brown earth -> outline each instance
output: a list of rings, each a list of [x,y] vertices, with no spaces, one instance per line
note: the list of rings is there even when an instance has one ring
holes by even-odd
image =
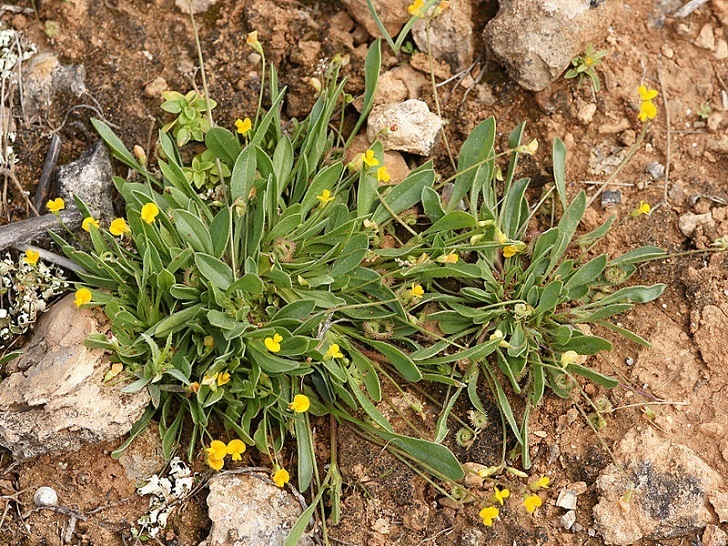
[[[703,248],[718,236],[728,235],[728,157],[710,149],[710,141],[726,137],[728,65],[694,43],[706,24],[720,39],[728,28],[726,1],[712,1],[685,19],[658,21],[660,7],[643,0],[619,7],[606,40],[593,45],[610,51],[599,71],[604,87],[595,97],[587,86],[578,89],[574,81],[557,80],[548,90],[535,94],[521,90],[490,62],[484,78],[469,91],[452,83],[439,88],[448,137],[455,150],[477,123],[494,114],[504,137],[519,121],[528,120],[527,136],[545,143],[558,136],[568,144],[567,176],[571,193],[587,187],[586,181],[605,178],[589,170],[615,147],[630,142],[638,130],[635,90],[642,81],[660,90],[659,114],[649,130],[645,145],[619,177],[622,202],[606,210],[594,203],[583,226],[587,232],[615,213],[617,226],[598,250],[615,255],[644,244],[657,245],[674,252]],[[423,545],[602,544],[590,534],[595,478],[611,457],[570,401],[549,397],[532,417],[534,475],[550,475],[552,482],[543,507],[530,517],[515,503],[507,504],[494,528],[481,525],[475,505],[443,506],[435,489],[379,447],[362,442],[345,426],[339,428],[340,458],[344,480],[342,522],[329,530],[334,543],[358,545]],[[617,319],[654,343],[649,350],[599,331],[616,343],[613,352],[589,363],[598,370],[628,378],[634,388],[590,389],[592,397],[606,396],[615,409],[600,437],[610,447],[632,427],[655,427],[664,437],[689,447],[722,476],[728,476],[728,256],[700,253],[652,263],[641,268],[640,283],[664,282],[669,286],[661,298]],[[159,122],[159,96],[145,94],[145,87],[157,77],[164,77],[170,89],[185,91],[200,83],[189,17],[175,8],[173,0],[37,0],[40,21],[58,21],[60,30],[51,43],[43,34],[33,14],[2,16],[5,23],[26,31],[36,43],[55,52],[64,64],[84,64],[89,95],[53,102],[48,114],[19,126],[17,177],[32,193],[41,170],[50,131],[57,131],[63,140],[61,163],[75,159],[95,138],[87,120],[91,109],[68,109],[79,104],[94,105],[128,145],[141,144],[150,150]],[[285,108],[286,115],[303,117],[315,99],[307,78],[321,74],[325,61],[341,51],[351,55],[349,93],[361,93],[363,58],[369,38],[358,28],[343,32],[338,2],[253,1],[222,0],[198,18],[211,95],[219,103],[215,117],[223,127],[255,111],[261,65],[250,62],[244,36],[255,28],[289,92]],[[0,459],[0,543],[27,546],[73,544],[114,546],[133,543],[128,527],[147,510],[146,500],[134,495],[134,485],[109,454],[117,445],[91,445],[75,453],[50,455],[22,464],[13,464],[6,453]],[[208,530],[203,489],[176,511],[166,532],[156,543],[192,546],[205,538]],[[560,486],[585,481],[588,491],[579,497],[577,517],[582,533],[565,532],[558,521],[563,512],[553,504]],[[69,542],[63,541],[70,515],[36,510],[31,495],[41,484],[56,487],[63,505],[81,514]],[[488,428],[469,451],[457,453],[465,460],[494,465],[500,449],[500,427]],[[712,211],[717,224],[688,238],[678,230],[678,218],[686,212]],[[547,181],[550,150],[543,144],[533,161],[525,162],[524,174]],[[23,200],[11,186],[3,223],[21,219],[27,214]],[[664,179],[653,183],[644,168],[651,162],[670,163],[668,201],[664,201]],[[475,22],[480,26],[495,11],[493,2],[473,0]],[[641,199],[654,205],[650,216],[629,217]],[[659,541],[670,546],[697,544],[696,535]],[[450,169],[443,149],[435,158],[444,175]],[[592,118],[576,115],[590,102],[598,106]],[[707,124],[697,113],[708,102],[713,113]],[[425,406],[426,423],[432,425],[437,408]],[[385,66],[393,66],[398,60],[385,54]],[[328,430],[322,422],[318,432],[324,439]],[[431,90],[424,97],[433,105]],[[194,469],[205,472],[200,460]]]

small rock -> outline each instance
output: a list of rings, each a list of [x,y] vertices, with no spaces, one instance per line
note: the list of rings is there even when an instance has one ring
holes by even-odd
[[[407,10],[410,0],[372,0],[372,4],[376,11],[383,25],[390,36],[396,36],[408,20],[410,16]],[[368,8],[366,0],[341,0],[351,17],[359,23],[365,26],[369,34],[376,38],[384,38],[379,29]]]
[[[710,212],[707,212],[703,214],[696,214],[691,212],[687,212],[678,219],[678,225],[680,230],[685,236],[689,237],[693,235],[696,229],[700,226],[705,226],[714,227],[715,223]]]
[[[650,177],[653,181],[661,180],[664,176],[665,172],[665,166],[657,161],[649,163],[645,168],[645,171]]]
[[[594,103],[589,103],[583,102],[579,107],[576,116],[579,121],[584,125],[587,125],[591,123],[597,110],[597,105]]]
[[[189,14],[191,8],[192,13],[197,14],[204,13],[218,1],[216,0],[175,0],[175,5],[181,12],[185,14]]]
[[[723,121],[723,114],[719,112],[712,112],[707,119],[707,126],[710,131],[715,132],[719,129]]]
[[[303,40],[298,42],[298,47],[293,49],[290,55],[290,60],[294,63],[306,67],[312,67],[319,60],[321,53],[321,42],[313,40]]]
[[[53,99],[63,93],[69,93],[76,97],[80,97],[87,89],[85,85],[85,69],[83,65],[61,65],[57,57],[52,52],[39,52],[24,64],[22,73],[23,83],[22,89],[24,110],[25,114],[30,117],[47,115]]]
[[[510,76],[524,88],[535,91],[543,90],[570,65],[571,59],[584,52],[587,43],[598,43],[610,19],[605,13],[606,5],[591,10],[590,3],[582,0],[563,0],[557,3],[541,0],[502,0],[496,17],[487,23],[483,33],[483,41],[492,57],[505,67]]]
[[[583,494],[587,491],[588,487],[586,483],[582,481],[576,482],[569,484],[568,489],[574,492],[577,496]]]
[[[368,119],[367,137],[372,142],[378,138],[382,143],[385,150],[394,150],[426,156],[431,153],[438,140],[439,132],[443,125],[443,121],[435,114],[430,111],[426,103],[418,100],[409,100],[402,103],[379,106],[372,109]]]
[[[438,79],[443,80],[448,79],[452,74],[450,65],[443,61],[438,61],[423,52],[417,51],[410,58],[410,66],[424,74],[428,75],[431,73]]]
[[[724,39],[719,39],[716,43],[716,45],[714,53],[714,57],[718,60],[725,60],[728,56],[728,42]]]
[[[630,545],[643,538],[658,540],[691,534],[711,523],[714,517],[707,505],[710,495],[715,495],[717,499],[725,500],[728,496],[722,492],[723,482],[721,476],[685,446],[661,439],[652,428],[631,430],[624,436],[614,454],[621,464],[619,468],[614,464],[607,467],[596,480],[596,487],[601,497],[593,512],[595,524],[602,536],[605,544]],[[627,510],[623,509],[624,503],[619,502],[625,492],[631,489],[633,493]]]
[[[601,204],[604,209],[608,208],[618,204],[621,202],[621,191],[616,189],[614,190],[606,190],[602,193],[601,198]]]
[[[58,496],[56,492],[53,488],[47,486],[43,486],[37,489],[33,497],[36,506],[41,507],[56,506],[58,503]]]
[[[627,129],[621,133],[618,137],[618,142],[626,147],[631,147],[636,140],[636,135],[635,131],[631,129]]]
[[[566,530],[570,530],[573,526],[576,521],[576,515],[574,510],[570,510],[564,514],[561,518],[561,523],[562,527]]]
[[[728,136],[724,136],[719,139],[708,139],[706,142],[706,148],[708,151],[720,154],[728,154]]]
[[[577,503],[577,496],[575,492],[567,489],[562,489],[560,492],[556,502],[556,506],[568,510],[575,510]]]
[[[584,531],[584,527],[580,524],[577,522],[575,523],[574,523],[571,529],[573,533],[580,533]]]
[[[165,79],[161,76],[157,76],[149,83],[145,86],[144,91],[144,95],[149,98],[159,99],[164,91],[168,90],[168,85]]]
[[[712,26],[711,24],[707,23],[702,27],[700,32],[695,42],[696,46],[704,49],[711,50],[711,51],[715,49],[715,37]]]
[[[412,35],[416,45],[422,51],[427,52],[429,39],[429,51],[435,60],[447,62],[455,73],[466,69],[472,64],[474,56],[474,47],[472,13],[471,0],[452,0],[449,7],[428,23],[424,18],[419,19],[412,28]]]
[[[666,58],[671,59],[674,57],[674,50],[665,44],[664,43],[661,47],[661,52]]]
[[[712,524],[707,524],[702,536],[702,546],[728,546],[728,535],[721,529],[717,526]]]
[[[410,173],[410,169],[401,153],[394,151],[386,151],[384,154],[384,163],[390,176],[389,184],[395,184],[404,180]]]
[[[87,347],[83,344],[89,334],[99,332],[99,325],[92,310],[78,309],[71,294],[52,306],[40,320],[36,331],[16,365],[20,371],[10,375],[0,383],[0,444],[12,451],[14,458],[22,460],[48,453],[79,449],[83,444],[115,439],[127,433],[145,410],[150,400],[146,389],[133,394],[121,393],[121,387],[109,387],[102,382],[109,365],[103,350]]]
[[[260,63],[262,59],[262,57],[259,53],[253,52],[251,52],[247,57],[247,61],[252,64],[256,65]]]
[[[110,218],[114,216],[112,197],[114,191],[113,176],[113,171],[107,148],[101,140],[92,145],[76,160],[58,168],[58,182],[59,194],[69,203],[73,203],[73,196],[77,195],[89,208],[94,215],[99,214],[103,217]]]
[[[415,502],[407,507],[402,516],[402,523],[405,528],[414,531],[421,531],[427,528],[428,518],[430,513],[430,509],[427,503],[420,501],[413,501]]]
[[[393,75],[391,70],[380,75],[375,92],[373,101],[375,105],[395,103],[400,103],[410,98],[408,89],[404,82]]]
[[[218,474],[209,481],[209,494],[207,498],[208,512],[212,525],[209,535],[206,540],[208,546],[274,546],[283,544],[293,525],[302,512],[302,508],[292,495],[272,484],[267,475],[249,474],[244,475]],[[298,545],[313,546],[313,541],[305,535]]]
[[[631,125],[630,121],[626,118],[622,118],[617,121],[612,123],[606,123],[599,125],[598,130],[599,134],[613,134],[620,133],[626,130],[630,129]]]

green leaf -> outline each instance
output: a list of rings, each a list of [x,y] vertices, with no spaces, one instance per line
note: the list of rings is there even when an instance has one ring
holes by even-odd
[[[454,231],[462,229],[474,229],[477,225],[477,219],[472,215],[466,212],[457,210],[448,212],[427,229],[424,234],[426,235],[443,232],[444,231]]]
[[[188,308],[176,312],[158,322],[154,327],[154,337],[166,337],[170,334],[175,332],[185,327],[197,317],[202,312],[203,308],[203,304],[197,304]]]
[[[365,257],[369,247],[369,240],[367,235],[363,233],[357,233],[351,237],[341,253],[331,267],[331,269],[326,273],[335,279],[351,271],[357,267]]]
[[[365,77],[365,93],[360,116],[355,125],[346,143],[346,147],[356,135],[361,126],[371,110],[373,106],[375,93],[377,86],[382,61],[381,46],[381,39],[376,39],[369,47],[364,65]]]
[[[513,183],[504,196],[504,200],[501,209],[501,215],[500,222],[502,231],[510,237],[514,238],[519,237],[525,226],[522,225],[529,217],[528,203],[525,199],[524,195],[529,183],[529,178],[522,178]]]
[[[389,207],[392,211],[396,214],[419,203],[424,188],[434,185],[435,173],[429,162],[413,172],[405,179],[390,190],[384,197],[380,197]],[[372,221],[380,224],[391,217],[391,214],[382,203],[377,208],[372,216]]]
[[[440,196],[432,187],[425,187],[422,192],[421,199],[425,215],[429,218],[431,222],[436,222],[442,218],[445,214],[442,204]]]
[[[308,300],[298,300],[288,304],[282,308],[273,316],[271,320],[288,319],[302,320],[308,317],[313,311],[316,305],[314,300],[306,299]]]
[[[491,371],[488,365],[484,363],[483,368],[490,378],[489,385],[496,398],[496,402],[499,410],[509,425],[516,439],[522,447],[524,443],[518,424],[515,419],[511,406],[505,393],[493,371]]]
[[[227,290],[228,295],[230,295],[237,290],[241,290],[250,295],[258,295],[262,293],[264,288],[264,285],[261,279],[254,273],[248,273],[230,285]]]
[[[374,433],[380,436],[392,446],[402,449],[407,455],[420,464],[427,470],[436,475],[440,475],[451,481],[460,481],[464,476],[464,472],[459,462],[449,449],[442,445],[425,440],[405,436],[380,429],[375,429]]]
[[[368,217],[379,194],[378,189],[379,184],[376,175],[376,168],[370,168],[365,165],[363,165],[359,173],[359,181],[357,195],[357,206],[356,213],[358,218],[364,218]],[[377,141],[369,148],[374,152],[374,157],[378,160],[380,165],[383,163],[383,148],[381,142]]]
[[[663,257],[666,255],[666,251],[662,248],[650,246],[644,246],[628,252],[608,262],[608,267],[619,267],[630,264],[635,264]]]
[[[223,207],[215,217],[210,225],[209,231],[211,239],[213,251],[212,254],[218,258],[222,257],[230,239],[230,231],[231,213],[229,207]]]
[[[201,275],[216,287],[224,291],[228,290],[234,279],[233,271],[228,265],[217,258],[211,255],[199,252],[196,252],[194,257],[195,263]]]
[[[360,406],[373,421],[385,430],[389,432],[394,432],[391,424],[362,391],[356,381],[356,380],[350,378],[348,384],[350,389]]]
[[[207,227],[198,217],[187,211],[180,209],[175,209],[172,213],[175,225],[182,239],[190,244],[194,250],[208,254],[214,254],[214,249],[211,237]]]
[[[342,162],[337,162],[319,171],[311,182],[301,202],[301,215],[305,217],[319,202],[317,196],[322,195],[323,191],[327,189],[334,195],[344,167]]]
[[[230,185],[230,198],[232,203],[238,200],[247,203],[250,192],[253,187],[255,181],[256,167],[257,162],[256,155],[256,149],[252,146],[247,146],[238,156],[236,160],[231,174]]]
[[[666,285],[661,283],[650,286],[643,286],[641,285],[623,288],[597,301],[587,304],[575,309],[575,310],[590,309],[597,307],[603,307],[615,303],[645,303],[653,300],[659,297],[665,289]]]
[[[581,355],[591,355],[596,354],[601,351],[610,351],[613,345],[608,341],[600,337],[581,334],[577,332],[564,344],[555,344],[554,349],[563,352],[571,350]]]
[[[237,158],[241,150],[241,148],[235,135],[229,130],[219,127],[210,128],[205,137],[205,145],[214,155],[228,165],[234,165]]]
[[[315,464],[315,455],[313,451],[313,441],[311,435],[311,430],[304,415],[294,416],[294,428],[297,445],[298,460],[297,464],[298,472],[298,487],[299,491],[305,491],[310,486],[313,476],[313,472]]]
[[[484,164],[489,163],[494,154],[493,149],[495,138],[496,123],[494,117],[489,117],[478,125],[470,134],[462,146],[458,159],[457,177],[450,197],[445,206],[445,211],[454,210],[476,181],[476,177],[483,177],[485,173],[490,179],[491,168]],[[495,204],[495,197],[491,194],[491,190],[487,189],[488,195],[485,201],[485,206],[492,209]],[[491,182],[487,180],[483,184]]]
[[[553,144],[553,152],[552,150],[554,178],[556,187],[563,209],[566,210],[567,206],[566,186],[565,177],[566,147],[562,140],[558,138],[555,138]]]
[[[249,343],[247,346],[248,353],[252,360],[265,372],[271,374],[277,374],[295,371],[300,368],[300,363],[295,361],[278,357],[267,351],[260,342],[255,341]]]
[[[578,374],[594,382],[607,388],[613,388],[619,385],[619,381],[615,379],[599,373],[591,369],[578,364],[569,364],[566,369],[570,372]]]
[[[124,144],[107,124],[95,118],[91,118],[90,120],[94,128],[111,150],[114,156],[116,157],[129,167],[144,175],[146,172],[137,161],[135,157],[131,154]]]
[[[574,274],[568,278],[564,287],[567,292],[571,293],[574,289],[584,285],[590,285],[594,283],[606,268],[607,262],[606,253],[594,258],[582,266],[578,268]]]
[[[416,382],[422,379],[422,373],[409,356],[389,343],[367,339],[361,341],[363,342],[386,357],[389,361],[405,379],[411,382]]]

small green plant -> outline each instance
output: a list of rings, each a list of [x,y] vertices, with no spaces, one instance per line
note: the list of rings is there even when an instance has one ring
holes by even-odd
[[[702,104],[698,110],[697,115],[703,120],[707,120],[710,115],[712,111],[712,110],[711,106],[709,102],[706,102]]]
[[[175,119],[163,126],[162,131],[166,133],[171,129],[176,140],[177,147],[181,147],[191,140],[201,142],[205,141],[205,135],[209,130],[211,126],[205,115],[208,109],[213,110],[216,106],[216,102],[211,99],[205,100],[205,97],[193,89],[185,95],[175,91],[165,91],[161,94],[164,100],[161,106],[162,110],[177,115]]]
[[[590,43],[582,56],[577,56],[571,60],[572,67],[564,73],[564,78],[569,79],[578,78],[578,83],[580,86],[585,76],[589,78],[592,88],[595,93],[600,90],[600,82],[595,67],[601,65],[603,57],[607,55],[608,51],[604,50],[594,51],[594,46]]]

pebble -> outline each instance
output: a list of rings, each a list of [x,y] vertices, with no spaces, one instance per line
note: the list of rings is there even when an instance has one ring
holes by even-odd
[[[627,129],[619,135],[618,139],[619,143],[627,147],[631,146],[635,143],[636,139],[636,135],[635,131],[631,129]]]
[[[559,494],[556,504],[559,507],[564,509],[573,511],[576,507],[577,501],[577,496],[575,492],[571,490],[567,489],[562,489]]]
[[[162,93],[168,89],[168,85],[165,79],[159,76],[154,78],[151,82],[146,85],[144,89],[144,95],[149,98],[154,98],[158,99],[161,98]]]
[[[564,514],[561,518],[561,523],[562,527],[566,530],[570,530],[574,525],[576,521],[576,515],[574,510],[570,510]]]
[[[591,123],[597,110],[597,105],[594,103],[583,103],[578,109],[576,116],[579,121],[584,125],[587,125]]]
[[[628,357],[627,359],[626,357],[625,364],[628,366],[633,366],[635,362],[633,358],[632,357]]]
[[[698,226],[707,226],[714,227],[715,225],[711,212],[707,212],[703,214],[697,214],[689,212],[682,215],[678,220],[678,226],[681,232],[686,236],[692,236]]]
[[[615,205],[619,204],[621,201],[621,194],[620,190],[606,190],[602,193],[601,200],[601,204],[603,208],[608,208]]]
[[[583,532],[584,529],[582,525],[577,522],[575,523],[574,523],[571,530],[575,533],[579,533]]]
[[[710,131],[715,132],[719,129],[723,121],[723,115],[719,112],[712,112],[707,119],[707,126]]]
[[[717,526],[712,524],[707,524],[702,536],[702,542],[703,546],[726,546],[728,543],[728,537],[724,531]]]
[[[665,166],[658,162],[650,162],[645,168],[645,172],[650,176],[653,181],[656,181],[664,177],[665,171]]]
[[[711,51],[715,49],[715,37],[712,26],[711,24],[707,23],[702,27],[700,32],[695,42],[696,46],[704,49],[711,50]]]
[[[714,53],[714,57],[718,60],[723,60],[728,58],[728,43],[725,39],[721,39],[717,41]]]
[[[674,50],[668,46],[664,44],[661,48],[662,53],[666,58],[671,59],[674,57]]]
[[[56,506],[58,503],[58,496],[55,490],[51,487],[43,486],[38,489],[35,493],[33,498],[36,505],[39,507]]]

